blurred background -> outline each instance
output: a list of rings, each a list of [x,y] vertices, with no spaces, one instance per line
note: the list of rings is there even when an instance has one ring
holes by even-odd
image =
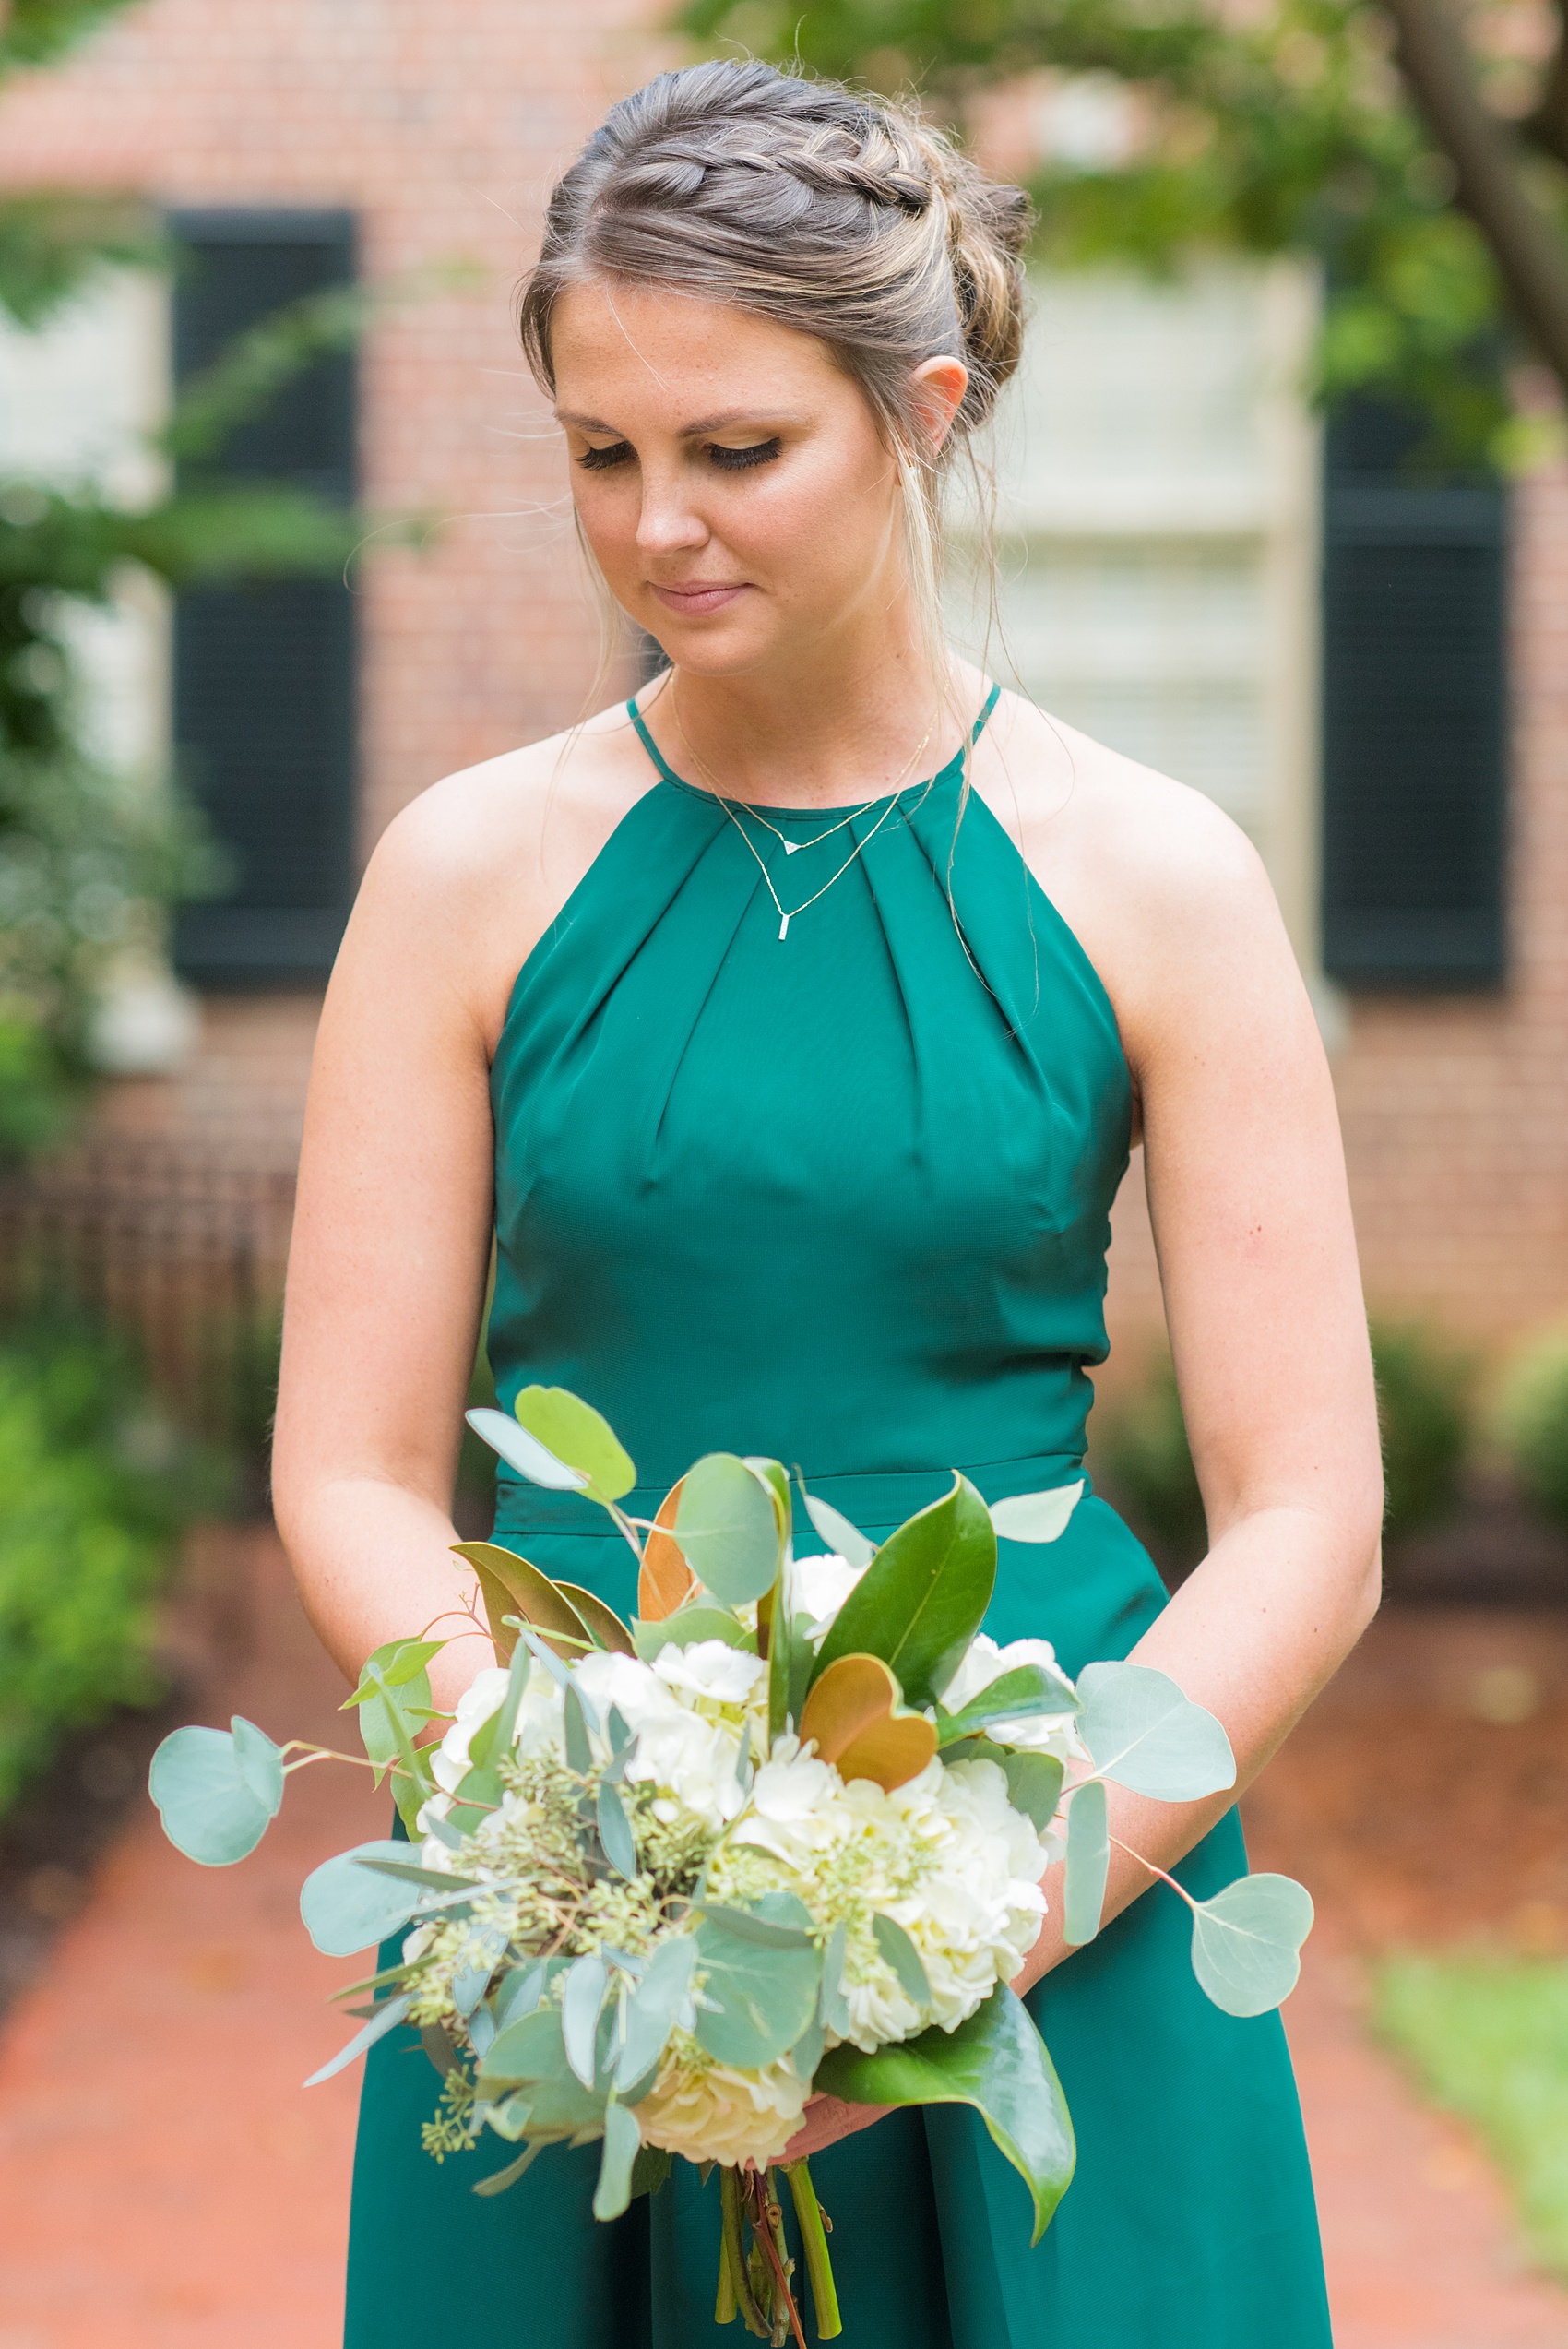
[[[304,1869],[381,1820],[372,1797],[315,1773],[247,1867],[208,1878],[167,1851],[141,1792],[151,1747],[176,1719],[244,1710],[279,1735],[330,1730],[340,1691],[294,1608],[266,1510],[266,1453],[295,1157],[315,1019],[359,869],[387,818],[437,776],[572,722],[600,675],[600,622],[578,575],[558,440],[517,350],[510,306],[550,185],[611,100],[668,63],[748,49],[908,90],[1038,197],[1031,340],[993,435],[1002,590],[993,615],[955,563],[954,631],[1051,710],[1214,796],[1253,838],[1274,879],[1336,1071],[1373,1326],[1389,1475],[1389,1607],[1248,1802],[1253,1854],[1308,1881],[1321,1918],[1289,2017],[1318,2170],[1338,2337],[1347,2349],[1568,2344],[1568,67],[1551,0],[692,0],[683,14],[630,0],[12,0],[0,9],[0,2349],[158,2349],[337,2339],[354,2084],[297,2093],[337,2033],[293,1902]],[[1204,1545],[1136,1160],[1120,1199],[1092,1467],[1177,1581]],[[457,1508],[465,1532],[487,1531],[486,1470],[466,1453]],[[649,648],[610,648],[624,692]]]

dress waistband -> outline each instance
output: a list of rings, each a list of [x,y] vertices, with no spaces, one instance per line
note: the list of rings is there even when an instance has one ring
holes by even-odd
[[[808,1476],[807,1485],[814,1496],[829,1502],[862,1532],[886,1532],[949,1490],[953,1470],[938,1468]],[[576,1493],[549,1491],[503,1473],[498,1482],[495,1535],[541,1533],[619,1538],[603,1510]],[[975,1464],[956,1463],[988,1502],[1065,1484],[1085,1474],[1081,1454],[1055,1453]],[[629,1515],[651,1519],[667,1495],[668,1485],[636,1485],[619,1504]],[[796,1543],[803,1556],[820,1540],[807,1519],[792,1482]]]

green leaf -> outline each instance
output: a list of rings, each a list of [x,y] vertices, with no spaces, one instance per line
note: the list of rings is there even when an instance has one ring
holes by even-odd
[[[650,1955],[645,1973],[627,2005],[625,2039],[616,2066],[616,2090],[626,2093],[656,2067],[672,2031],[678,2027],[692,2030],[696,2017],[690,1988],[698,1951],[695,1938],[681,1934],[659,1942]]]
[[[1001,1764],[1007,1780],[1009,1800],[1014,1807],[1028,1816],[1041,1835],[1050,1828],[1059,1806],[1064,1775],[1063,1763],[1058,1757],[1026,1751],[1005,1753]]]
[[[661,2191],[671,2174],[673,2157],[667,2150],[647,2145],[640,2150],[633,2167],[631,2197],[634,2200]]]
[[[1040,1492],[1010,1496],[989,1506],[994,1530],[998,1537],[1024,1543],[1045,1544],[1056,1541],[1065,1530],[1086,1488],[1082,1479],[1075,1484]]]
[[[819,2004],[820,2017],[827,2029],[842,2039],[848,2031],[849,2017],[843,1984],[847,1950],[847,1927],[841,1920],[833,1929],[823,1952],[823,1971]]]
[[[386,1643],[375,1651],[385,1685],[390,1687],[400,1687],[416,1677],[422,1670],[445,1646],[445,1641],[400,1640]],[[367,1675],[362,1676],[358,1687],[341,1709],[348,1710],[363,1703],[377,1693],[377,1684]]]
[[[639,1871],[634,1836],[624,1804],[613,1784],[601,1782],[597,1797],[598,1829],[600,1842],[609,1864],[628,1882],[636,1880]]]
[[[270,1786],[270,1779],[253,1756],[243,1765],[233,1732],[188,1725],[172,1733],[156,1749],[149,1773],[149,1791],[170,1841],[189,1858],[209,1867],[232,1865],[245,1857],[257,1844],[279,1805],[257,1791],[252,1773],[262,1785]]]
[[[881,1658],[896,1671],[907,1705],[917,1709],[936,1702],[979,1629],[995,1585],[996,1540],[984,1502],[968,1480],[956,1475],[951,1492],[901,1525],[885,1543],[838,1613],[817,1656],[813,1679],[841,1656],[862,1651]]]
[[[754,1908],[746,1909],[720,1903],[704,1903],[701,1914],[719,1921],[729,1933],[761,1947],[785,1949],[814,1948],[810,1913],[797,1896],[783,1889],[764,1895]]]
[[[506,2082],[529,2083],[559,2079],[568,2074],[560,2007],[540,2006],[509,2022],[499,2033],[479,2067],[479,2081],[487,2093]]]
[[[1068,1683],[1036,1662],[1002,1673],[954,1714],[938,1716],[939,1744],[944,1747],[995,1723],[1062,1712],[1075,1713],[1078,1703]]]
[[[853,1525],[849,1520],[828,1503],[810,1494],[802,1485],[802,1492],[808,1516],[813,1526],[833,1553],[842,1556],[850,1567],[862,1568],[869,1566],[875,1553],[875,1545]]]
[[[640,2146],[639,2129],[634,2115],[612,2097],[607,2105],[604,2119],[603,2152],[592,2207],[595,2219],[605,2222],[620,2215],[630,2204],[634,2167]]]
[[[283,1799],[285,1778],[281,1750],[264,1732],[240,1715],[231,1717],[231,1734],[233,1741],[235,1759],[242,1779],[257,1801],[267,1809],[269,1818],[276,1816]]]
[[[1100,1773],[1139,1794],[1167,1801],[1189,1801],[1229,1787],[1235,1783],[1235,1762],[1227,1735],[1214,1716],[1186,1698],[1176,1683],[1158,1671],[1128,1663],[1104,1662],[1088,1664],[1076,1682],[1083,1708],[1077,1727]]]
[[[378,1944],[408,1924],[420,1902],[417,1888],[386,1877],[362,1864],[368,1858],[393,1859],[407,1854],[408,1844],[388,1841],[369,1842],[328,1859],[309,1874],[300,1892],[300,1914],[314,1944],[320,1952],[334,1957],[349,1956]]]
[[[1063,1938],[1068,1944],[1079,1947],[1094,1939],[1100,1928],[1110,1855],[1106,1792],[1103,1783],[1091,1780],[1080,1785],[1070,1797],[1063,1910]]]
[[[730,1607],[760,1599],[776,1580],[784,1546],[776,1494],[768,1481],[742,1460],[728,1453],[712,1453],[699,1460],[683,1478],[673,1530],[675,1540],[692,1569],[714,1596]]]
[[[491,1542],[462,1542],[450,1546],[474,1568],[480,1581],[492,1634],[504,1651],[512,1642],[514,1636],[505,1630],[505,1616],[516,1614],[552,1642],[553,1652],[575,1658],[591,1650],[596,1643],[588,1624],[564,1590],[520,1555]]]
[[[563,1712],[564,1740],[567,1768],[580,1775],[587,1775],[592,1769],[592,1756],[581,1695],[574,1684],[564,1691]]]
[[[883,1959],[890,1966],[906,1994],[917,2007],[929,2008],[932,1996],[929,1981],[917,1947],[903,1927],[889,1915],[876,1911],[872,1919],[873,1934]]]
[[[582,1477],[589,1496],[606,1504],[619,1499],[636,1484],[635,1464],[601,1414],[564,1388],[532,1385],[521,1389],[513,1407],[517,1424],[557,1462]]]
[[[475,2183],[471,2190],[477,2196],[490,2198],[504,2192],[519,2180],[544,2149],[548,2140],[537,2140],[526,2146],[524,2152],[514,2161]]]
[[[588,1492],[588,1476],[561,1461],[530,1433],[500,1410],[485,1407],[467,1410],[464,1418],[476,1434],[510,1466],[532,1482],[549,1489]]]
[[[681,1608],[664,1619],[636,1622],[633,1633],[636,1654],[645,1662],[651,1663],[671,1643],[683,1647],[717,1639],[740,1651],[757,1653],[756,1635],[727,1610],[709,1605],[693,1604]]]
[[[358,1865],[363,1869],[431,1890],[454,1891],[478,1887],[482,1879],[427,1868],[406,1858],[407,1843],[398,1843],[389,1847],[398,1856],[392,1857],[382,1856],[383,1846],[367,1846],[356,1856]]]
[[[600,1648],[608,1651],[632,1655],[636,1652],[632,1632],[610,1606],[595,1593],[573,1582],[558,1580],[554,1587],[566,1598]]]
[[[795,1620],[791,1604],[791,1568],[787,1544],[766,1604],[768,1666],[768,1743],[784,1735],[790,1721],[790,1695],[795,1684],[807,1678],[811,1657],[798,1672],[795,1662]]]
[[[586,2088],[593,2087],[597,2072],[596,2038],[600,2018],[609,1990],[609,1971],[601,1950],[595,1950],[576,1959],[565,1975],[562,1998],[562,2035],[568,2066]]]
[[[323,2082],[339,2073],[404,2019],[412,2002],[410,1995],[404,1995],[389,1999],[377,2009],[374,2016],[337,2055],[306,2080],[303,2085],[308,2088]]]
[[[1073,2176],[1075,2155],[1072,2127],[1063,2092],[1047,2051],[1020,2000],[1004,1985],[951,2034],[935,2025],[914,2038],[867,2056],[847,2044],[826,2052],[816,2074],[815,2088],[851,2102],[902,2105],[963,2102],[977,2108],[998,2149],[1022,2176],[1034,2201],[1034,2242],[1039,2242]]]
[[[744,2069],[766,2065],[786,2052],[802,2034],[814,2012],[822,1961],[814,1947],[766,1947],[730,1929],[726,1921],[705,1915],[695,1932],[703,1979],[695,2033],[700,2044],[719,2061]]]
[[[1299,1950],[1313,1923],[1313,1903],[1304,1887],[1285,1876],[1265,1873],[1241,1878],[1195,1908],[1193,1933],[1193,1964],[1200,1985],[1214,2004],[1233,2016],[1250,2017],[1274,2009],[1293,1991],[1300,1974]]]

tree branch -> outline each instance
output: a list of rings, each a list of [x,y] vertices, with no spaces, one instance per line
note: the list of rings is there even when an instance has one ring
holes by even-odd
[[[1399,66],[1430,129],[1455,166],[1460,200],[1488,242],[1518,317],[1568,396],[1568,254],[1551,223],[1530,198],[1523,180],[1516,139],[1480,100],[1464,38],[1444,0],[1383,0],[1396,30]]]

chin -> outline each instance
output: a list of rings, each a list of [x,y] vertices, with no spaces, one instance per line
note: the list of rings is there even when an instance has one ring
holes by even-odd
[[[719,614],[706,622],[687,622],[659,607],[655,614],[639,617],[638,623],[661,647],[670,662],[692,676],[721,677],[748,673],[766,663],[778,649],[774,641],[742,621],[726,626],[729,614]]]

